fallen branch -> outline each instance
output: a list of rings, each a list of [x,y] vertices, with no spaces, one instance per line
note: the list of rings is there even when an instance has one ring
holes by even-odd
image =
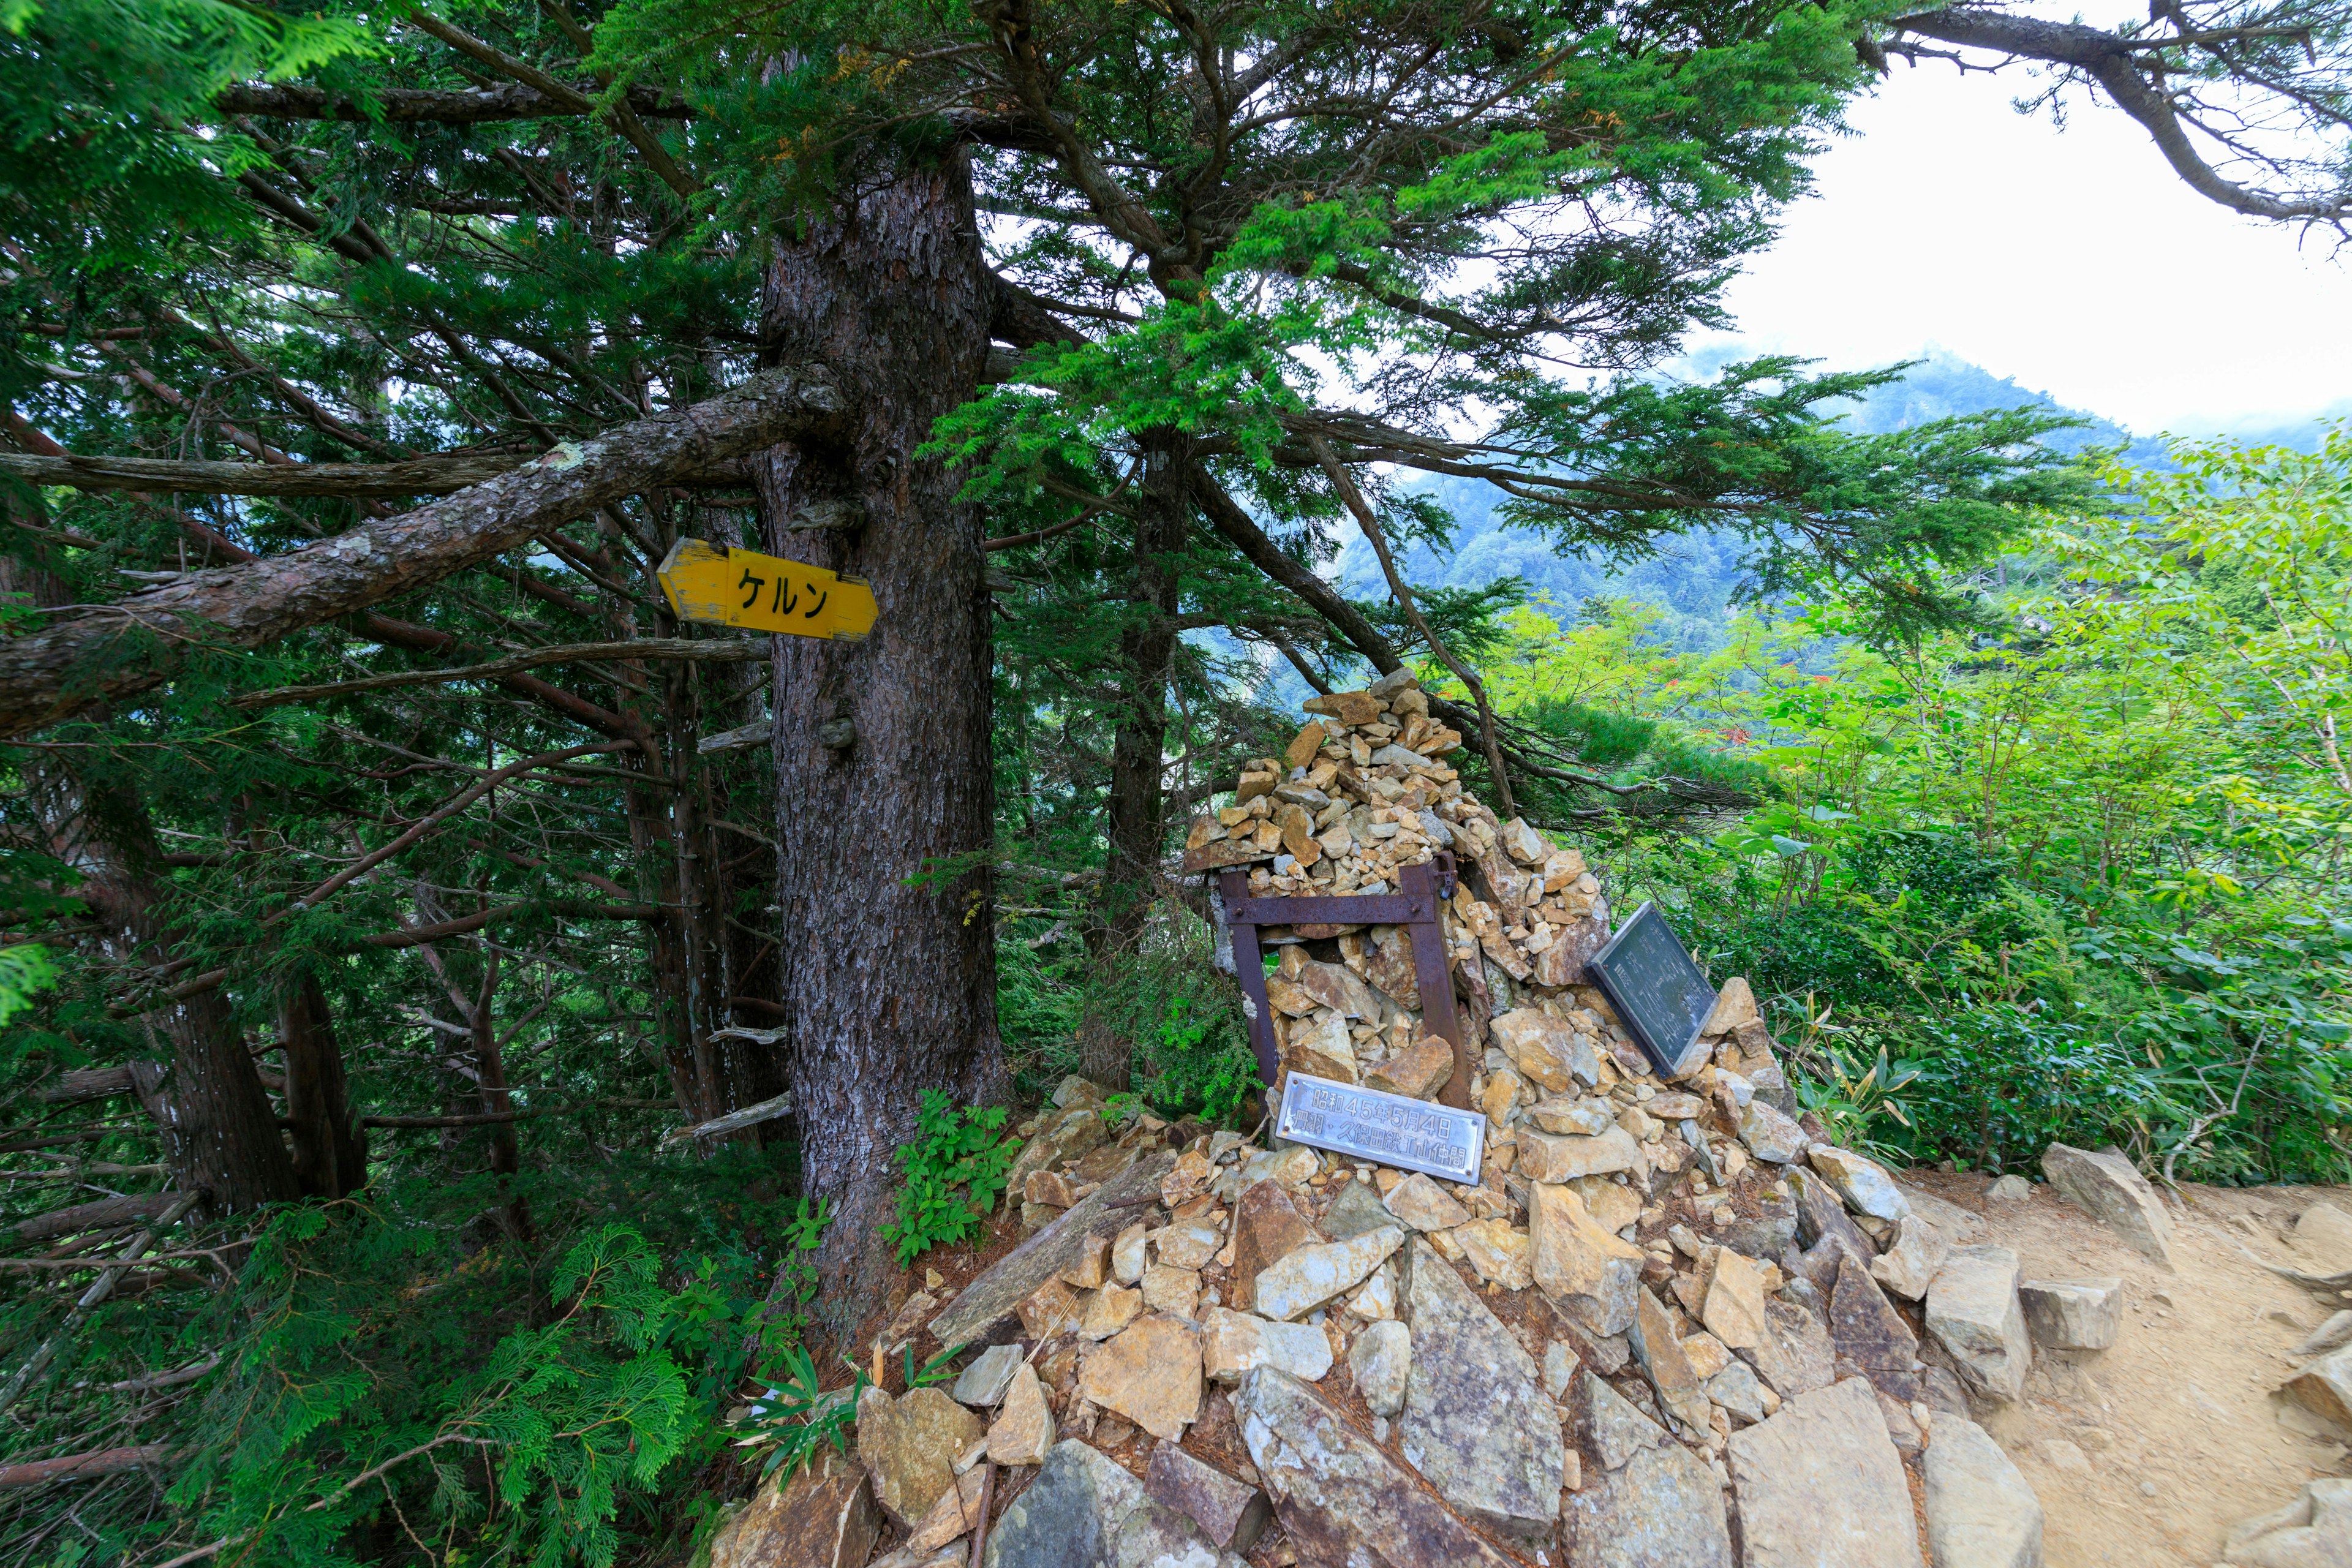
[[[109,1298],[122,1273],[148,1251],[159,1235],[179,1220],[200,1200],[201,1192],[192,1191],[184,1194],[123,1248],[111,1266],[87,1289],[58,1330],[43,1342],[0,1392],[0,1413],[5,1413],[45,1368],[83,1319]]]
[[[17,1237],[26,1241],[39,1241],[88,1230],[113,1227],[163,1213],[186,1195],[176,1191],[107,1198],[57,1210],[22,1221],[15,1226]]]
[[[160,1443],[94,1451],[51,1459],[0,1467],[0,1491],[19,1490],[59,1481],[95,1479],[160,1464],[169,1458],[173,1450],[169,1445]]]
[[[61,1074],[57,1081],[36,1091],[35,1098],[45,1104],[65,1104],[101,1099],[131,1092],[131,1085],[128,1067],[119,1067],[74,1069]]]
[[[718,1136],[793,1114],[792,1097],[788,1092],[726,1114],[697,1125],[673,1131],[662,1139],[659,1147],[667,1148],[696,1139]],[[745,1035],[776,1033],[770,1031],[727,1030],[714,1032],[713,1038],[722,1034]]]

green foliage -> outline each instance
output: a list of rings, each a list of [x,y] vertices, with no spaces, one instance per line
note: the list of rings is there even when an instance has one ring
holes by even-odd
[[[856,1423],[858,1400],[867,1384],[864,1371],[844,1358],[856,1374],[850,1385],[826,1393],[820,1390],[816,1366],[805,1348],[795,1345],[786,1350],[775,1385],[751,1401],[737,1426],[749,1434],[735,1440],[740,1447],[769,1450],[760,1472],[763,1479],[779,1474],[787,1480],[826,1443],[845,1455]]]
[[[1018,1149],[1013,1142],[999,1135],[1008,1114],[1003,1105],[960,1110],[942,1091],[926,1090],[922,1094],[916,1137],[899,1148],[897,1158],[904,1173],[894,1220],[884,1223],[883,1235],[894,1242],[902,1267],[935,1246],[966,1240],[979,1228],[1001,1192]]]
[[[2119,519],[2067,518],[2038,536],[2002,637],[1939,636],[1876,652],[1845,639],[1866,624],[1836,603],[1707,660],[1654,649],[1652,668],[1601,690],[1617,710],[1755,760],[1778,795],[1703,840],[1622,829],[1610,855],[1624,897],[1659,896],[1716,973],[1744,973],[1782,1020],[1805,1097],[1849,1135],[1906,1159],[1952,1158],[1994,1170],[2029,1163],[2050,1141],[2121,1144],[2163,1173],[2210,1181],[2343,1180],[2352,1170],[2352,920],[2339,868],[2352,825],[2352,784],[2329,745],[2347,686],[2345,605],[2352,595],[2352,445],[2336,436],[2310,455],[2211,445],[2183,448],[2176,475],[2105,469],[2104,480],[2143,508]],[[1521,659],[1522,703],[1549,677],[1580,691],[1581,648],[1549,646]]]
[[[5,1025],[33,1005],[38,994],[54,986],[58,977],[57,967],[45,948],[37,943],[19,943],[0,950],[0,1025]]]

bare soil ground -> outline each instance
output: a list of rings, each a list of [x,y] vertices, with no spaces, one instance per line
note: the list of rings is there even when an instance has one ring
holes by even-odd
[[[2173,1268],[2165,1269],[2039,1184],[2024,1203],[1987,1204],[1984,1176],[1919,1171],[1902,1179],[1985,1217],[1989,1240],[2017,1250],[2027,1279],[2118,1276],[2126,1282],[2124,1326],[2116,1346],[2105,1352],[2039,1352],[2021,1403],[1979,1411],[1979,1418],[2033,1485],[2046,1513],[2046,1568],[2204,1568],[2222,1561],[2221,1540],[2230,1524],[2284,1506],[2311,1479],[2352,1474],[2345,1445],[2305,1431],[2273,1393],[2296,1363],[2285,1352],[2347,1300],[2329,1300],[2263,1269],[2253,1257],[2311,1270],[2345,1264],[2300,1253],[2288,1238],[2295,1217],[2314,1202],[2327,1201],[2352,1214],[2352,1188],[2184,1188],[2185,1202],[2168,1200],[2174,1220]]]

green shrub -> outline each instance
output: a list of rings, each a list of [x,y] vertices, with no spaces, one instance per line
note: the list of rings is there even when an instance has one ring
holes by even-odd
[[[883,1235],[895,1244],[901,1267],[936,1245],[964,1241],[976,1232],[1002,1190],[1018,1146],[998,1135],[1008,1114],[1002,1105],[960,1111],[940,1090],[927,1090],[922,1093],[917,1136],[900,1148],[897,1157],[906,1178],[898,1196],[896,1218],[884,1224]]]

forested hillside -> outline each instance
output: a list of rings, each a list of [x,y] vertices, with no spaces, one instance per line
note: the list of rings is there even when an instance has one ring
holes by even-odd
[[[863,1391],[937,1382],[887,1331],[935,1259],[1010,1239],[1012,1134],[1071,1071],[1121,1136],[1255,1135],[1268,1088],[1182,846],[1252,765],[1300,744],[1293,696],[1412,676],[1428,693],[1409,739],[1548,856],[1578,847],[1621,910],[1654,898],[1717,973],[1750,973],[1817,1121],[1855,1144],[2000,1169],[2045,1135],[2118,1142],[2160,1173],[2227,1181],[2347,1174],[2347,604],[2352,453],[2178,452],[2175,471],[2088,462],[2047,400],[1749,356],[1664,377],[1865,86],[1924,37],[2143,88],[2120,111],[2170,128],[2210,83],[2243,79],[2327,130],[2346,58],[2340,24],[2213,17],[2202,31],[2015,35],[2006,13],[1685,1],[1633,9],[1443,2],[733,6],[703,0],[487,0],[458,6],[20,0],[0,14],[0,1558],[37,1564],[686,1564],[759,1476],[845,1438]],[[2201,195],[2269,221],[2342,221],[2339,164],[2289,150],[2171,162]],[[1234,864],[1314,865],[1295,815]],[[1736,573],[1785,619],[1724,615]],[[1663,623],[1599,604],[1604,589],[1671,607]]]

